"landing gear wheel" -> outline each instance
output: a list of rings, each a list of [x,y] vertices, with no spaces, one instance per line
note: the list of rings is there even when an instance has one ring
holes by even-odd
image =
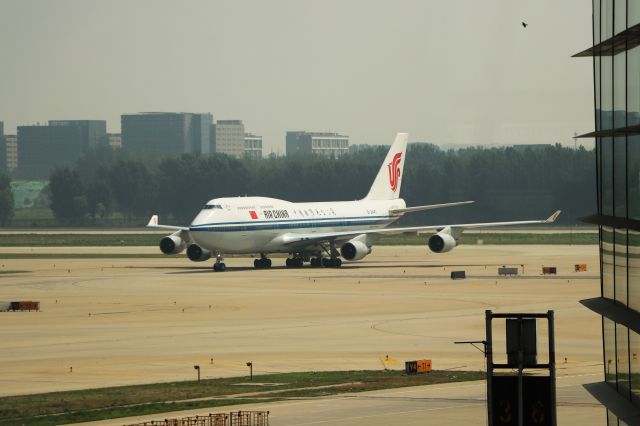
[[[323,258],[322,261],[322,266],[328,268],[340,268],[342,264],[342,262],[340,258],[331,259],[329,258]]]
[[[272,264],[272,260],[265,257],[261,257],[260,259],[255,259],[254,262],[254,268],[259,269],[266,269],[271,268]]]
[[[310,259],[311,267],[321,267],[322,265],[322,258],[317,258],[318,257]]]
[[[292,258],[287,258],[285,263],[288,268],[299,268],[303,267],[303,262],[304,262],[302,257],[297,256]]]

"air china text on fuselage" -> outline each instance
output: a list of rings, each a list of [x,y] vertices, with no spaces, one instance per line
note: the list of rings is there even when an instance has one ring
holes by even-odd
[[[313,267],[340,267],[343,259],[350,261],[359,261],[371,253],[373,245],[380,236],[396,234],[415,234],[430,233],[427,243],[430,250],[436,253],[448,252],[456,246],[464,229],[494,226],[539,224],[553,222],[561,212],[557,211],[547,219],[503,222],[435,225],[408,227],[387,227],[405,214],[418,211],[469,204],[473,201],[406,207],[405,201],[399,197],[406,154],[408,134],[398,133],[386,156],[367,195],[358,201],[348,201],[297,203],[266,197],[236,197],[214,198],[207,202],[188,227],[158,224],[158,215],[152,215],[147,227],[173,230],[172,234],[160,239],[160,248],[163,253],[170,255],[179,253],[186,249],[188,258],[193,261],[205,261],[215,256],[214,271],[223,271],[227,268],[223,260],[223,254],[256,254],[260,256],[253,261],[256,269],[271,268],[272,262],[267,256],[271,253],[289,253],[285,263],[287,267],[302,267],[306,261]]]

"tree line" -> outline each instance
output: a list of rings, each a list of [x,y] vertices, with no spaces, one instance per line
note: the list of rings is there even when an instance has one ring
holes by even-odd
[[[141,226],[152,213],[159,213],[163,223],[188,224],[205,202],[213,198],[239,196],[265,196],[301,202],[355,200],[365,196],[386,154],[388,147],[361,146],[356,150],[337,159],[314,156],[289,156],[260,160],[238,159],[221,154],[162,157],[156,154],[114,151],[107,147],[92,149],[84,153],[75,166],[60,168],[52,172],[49,180],[50,206],[57,220],[65,226],[101,224],[111,214],[118,213],[131,225]],[[432,144],[409,144],[402,180],[401,194],[408,206],[474,200],[475,204],[406,215],[402,220],[403,224],[450,223],[544,218],[557,209],[565,211],[558,223],[571,224],[595,211],[595,155],[591,150],[565,148],[558,145],[536,149],[494,148],[477,147],[445,151]]]

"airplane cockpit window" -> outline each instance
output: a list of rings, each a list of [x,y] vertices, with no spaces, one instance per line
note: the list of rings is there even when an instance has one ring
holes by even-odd
[[[215,209],[221,209],[223,208],[222,205],[214,204],[208,204],[203,207],[204,210]]]

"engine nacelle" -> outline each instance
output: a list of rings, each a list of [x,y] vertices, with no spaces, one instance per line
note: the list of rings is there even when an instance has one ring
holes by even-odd
[[[211,258],[213,252],[205,250],[196,244],[190,244],[187,249],[187,254],[188,258],[192,261],[197,262],[205,261]]]
[[[429,248],[432,252],[439,253],[443,253],[451,251],[457,244],[456,239],[450,234],[446,232],[442,231],[434,235],[429,238],[428,243]]]
[[[168,255],[175,254],[179,253],[183,251],[186,245],[185,241],[177,235],[168,235],[170,236],[163,237],[160,241],[159,245],[162,252],[163,253]]]
[[[353,261],[360,260],[366,256],[371,252],[371,248],[367,246],[364,242],[355,239],[349,241],[341,246],[340,251],[341,256],[346,260]]]

